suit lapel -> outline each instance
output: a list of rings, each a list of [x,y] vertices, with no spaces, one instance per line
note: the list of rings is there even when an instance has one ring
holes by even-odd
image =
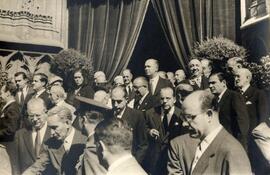
[[[229,90],[227,89],[221,98],[218,104],[219,107],[223,106],[223,104],[226,100],[228,95],[229,95]]]
[[[192,173],[193,174],[204,174],[205,170],[208,166],[209,162],[210,159],[215,157],[217,152],[217,150],[222,142],[223,142],[225,132],[224,134],[224,130],[225,131],[223,127],[222,129],[217,135],[212,142],[208,147],[200,158],[195,167]]]
[[[253,94],[254,90],[250,85],[247,90],[243,93],[243,95],[245,99],[246,100],[250,99]]]

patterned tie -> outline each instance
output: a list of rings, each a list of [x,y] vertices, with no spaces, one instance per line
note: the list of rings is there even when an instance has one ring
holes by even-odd
[[[35,144],[35,154],[37,158],[39,155],[39,153],[41,145],[41,141],[40,130],[38,130],[36,131],[37,135],[36,133]]]

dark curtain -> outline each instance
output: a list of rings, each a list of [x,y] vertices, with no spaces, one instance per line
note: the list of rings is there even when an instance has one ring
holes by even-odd
[[[149,0],[81,0],[70,1],[69,5],[69,47],[80,51],[86,54],[88,57],[93,59],[95,70],[99,70],[104,71],[110,81],[115,75],[118,75],[127,65],[134,49],[137,40],[142,26],[149,2]]]
[[[209,37],[217,36],[221,35],[230,39],[235,40],[236,26],[235,5],[236,1],[232,0],[151,0],[152,3],[157,14],[166,36],[168,42],[173,53],[178,60],[180,65],[186,70],[186,66],[189,60],[190,55],[195,42],[198,42]]]

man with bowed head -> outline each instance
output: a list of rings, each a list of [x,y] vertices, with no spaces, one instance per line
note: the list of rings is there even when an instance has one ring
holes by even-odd
[[[212,95],[208,90],[200,90],[192,93],[186,97],[183,103],[184,116],[183,117],[183,126],[188,127],[189,134],[177,137],[171,141],[168,154],[169,156],[169,160],[167,166],[168,172],[169,175],[184,174],[238,174],[252,175],[249,160],[245,151],[239,142],[223,128],[219,121],[218,113],[213,106],[214,95]]]
[[[120,119],[114,118],[109,119],[101,121],[95,129],[95,142],[97,149],[97,153],[100,161],[103,166],[108,170],[107,175],[146,175],[146,173],[132,155],[131,153],[132,145],[132,137],[133,139],[131,128],[129,128],[127,124]]]
[[[42,151],[42,145],[50,136],[50,131],[48,127],[47,126],[47,110],[46,106],[44,102],[41,98],[31,98],[27,104],[27,110],[29,123],[29,127],[25,128],[22,128],[16,132],[15,137],[15,148],[16,154],[15,152],[16,159],[13,161],[16,161],[14,171],[13,173],[16,174],[20,175],[37,160],[39,156]]]

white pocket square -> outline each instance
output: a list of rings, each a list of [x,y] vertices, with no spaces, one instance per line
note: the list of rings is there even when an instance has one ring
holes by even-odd
[[[245,103],[248,105],[253,103],[249,101],[248,101]]]

